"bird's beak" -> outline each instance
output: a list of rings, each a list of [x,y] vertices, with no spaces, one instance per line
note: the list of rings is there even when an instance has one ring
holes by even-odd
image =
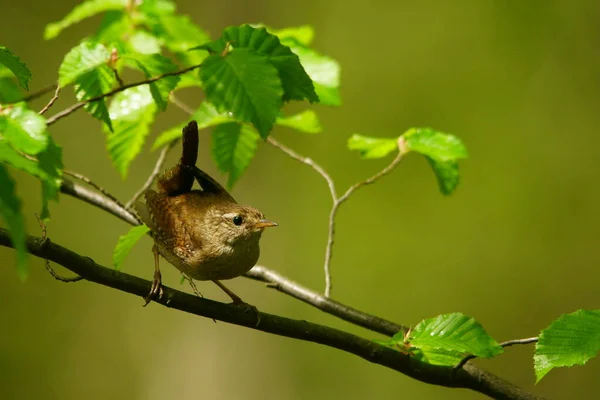
[[[259,229],[263,229],[269,227],[273,227],[278,226],[278,224],[268,220],[262,219],[254,226]]]

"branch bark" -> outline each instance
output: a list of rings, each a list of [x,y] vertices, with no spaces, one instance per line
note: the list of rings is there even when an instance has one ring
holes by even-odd
[[[164,295],[155,302],[170,308],[273,334],[321,344],[353,354],[373,363],[381,365],[427,383],[449,387],[471,389],[497,399],[533,400],[541,397],[528,393],[497,377],[468,364],[461,370],[453,371],[452,367],[441,367],[421,363],[407,355],[343,331],[321,325],[260,312],[258,323],[254,313],[248,313],[243,308],[197,297],[164,286]],[[82,256],[49,240],[27,235],[27,247],[31,254],[57,263],[89,281],[142,297],[146,296],[152,282],[134,276],[98,265],[88,257]],[[0,246],[12,247],[8,231],[0,227]]]

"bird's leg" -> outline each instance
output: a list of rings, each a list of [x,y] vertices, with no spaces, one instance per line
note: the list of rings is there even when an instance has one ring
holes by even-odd
[[[256,326],[258,326],[260,322],[261,318],[259,311],[256,307],[245,302],[238,296],[219,281],[213,279],[213,282],[223,290],[232,300],[234,305],[246,308],[246,311],[251,310],[256,314],[257,320]]]
[[[159,265],[159,254],[158,249],[155,244],[152,249],[154,255],[155,267],[154,275],[152,285],[149,293],[146,297],[144,307],[148,305],[152,300],[158,297],[160,299],[163,294],[162,283],[162,279],[160,270]]]

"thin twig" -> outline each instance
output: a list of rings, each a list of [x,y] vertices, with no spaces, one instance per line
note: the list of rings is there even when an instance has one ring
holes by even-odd
[[[116,80],[120,87],[124,86],[124,83],[119,74],[116,68],[111,68],[114,74]]]
[[[49,110],[49,109],[55,102],[58,99],[59,95],[61,89],[60,86],[56,85],[56,89],[54,95],[50,100],[46,106],[38,113],[41,115],[42,115]]]
[[[58,84],[54,83],[47,86],[37,91],[32,93],[20,100],[18,100],[18,102],[22,101],[27,102],[31,101],[46,94],[55,90],[58,85]]]
[[[331,196],[334,203],[337,201],[337,196],[334,182],[330,175],[319,165],[310,158],[302,156],[273,138],[269,137],[267,140],[268,143],[279,149],[294,159],[298,161],[311,167],[324,178],[328,185]]]
[[[342,196],[335,200],[329,216],[328,233],[328,240],[326,250],[324,266],[325,280],[325,297],[330,297],[332,285],[331,280],[331,264],[332,252],[335,239],[335,219],[340,206],[358,189],[366,185],[376,182],[377,180],[391,172],[401,161],[403,157],[403,151],[398,151],[397,155],[391,163],[382,170],[366,180],[359,182],[350,187]]]
[[[173,95],[175,94],[171,92],[169,98],[171,102],[187,114],[192,115],[194,114],[194,110],[186,104],[180,100],[177,96]]]
[[[44,262],[46,270],[50,273],[51,276],[60,281],[67,283],[76,282],[84,279],[80,276],[71,277],[71,278],[64,277],[55,272],[51,266],[50,261],[46,258],[44,258]],[[41,239],[40,246],[42,249],[47,246],[50,241],[47,236],[47,226],[38,215],[39,214],[35,213],[34,214],[42,230],[42,234]]]
[[[127,207],[121,203],[118,199],[105,189],[91,180],[91,179],[79,173],[70,170],[64,169],[63,172],[65,174],[73,177],[80,180],[93,187],[105,196],[110,199],[120,207],[127,209]]]
[[[162,149],[156,162],[153,170],[149,176],[146,181],[142,186],[132,197],[124,206],[127,209],[131,209],[132,206],[140,196],[142,196],[151,186],[156,178],[159,174],[163,168],[168,153],[174,146],[177,141],[173,141]]]
[[[452,374],[452,367],[431,365],[387,347],[344,331],[322,325],[259,312],[259,325],[255,313],[249,313],[245,308],[200,298],[165,286],[163,296],[154,302],[170,308],[277,335],[320,344],[356,355],[366,360],[386,367],[421,381],[442,386],[467,388],[497,399],[533,400],[539,397],[470,364]],[[88,280],[99,284],[142,297],[147,295],[151,282],[95,263],[91,258],[83,256],[53,242],[41,247],[42,238],[26,236],[26,244],[29,252],[37,257],[50,259]],[[0,246],[14,247],[7,229],[0,228]]]
[[[506,341],[499,344],[502,348],[509,347],[515,345],[522,345],[534,343],[538,342],[538,337],[529,337],[531,338],[519,339],[515,339]],[[473,359],[477,358],[477,356],[471,354],[466,356],[457,364],[453,367],[453,371],[456,371],[460,369],[469,361]]]
[[[152,83],[169,76],[175,76],[183,74],[198,68],[202,65],[198,64],[178,71],[169,72],[143,81],[127,84],[114,89],[109,92],[92,98],[87,100],[76,103],[47,119],[47,125],[51,125],[70,114],[85,106],[86,104],[106,98],[133,87],[139,86]]]

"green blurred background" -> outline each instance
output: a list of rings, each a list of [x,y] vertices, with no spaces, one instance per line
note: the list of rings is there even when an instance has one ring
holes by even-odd
[[[326,132],[310,137],[278,127],[273,136],[316,160],[332,174],[340,190],[382,168],[388,160],[361,161],[344,147],[350,133],[395,137],[411,126],[429,126],[461,136],[472,157],[462,164],[462,182],[454,196],[443,198],[424,159],[414,155],[379,183],[359,191],[340,211],[333,266],[334,298],[359,309],[408,325],[441,313],[460,311],[476,317],[498,341],[532,336],[561,314],[581,308],[598,308],[598,263],[600,259],[600,189],[596,183],[600,169],[599,19],[600,5],[597,1],[318,1],[178,1],[178,7],[216,37],[226,25],[260,21],[276,28],[309,24],[316,28],[315,48],[342,63],[342,108],[316,107]],[[50,277],[39,260],[31,258],[31,276],[24,284],[17,279],[12,251],[0,247],[0,399],[167,399],[364,399],[479,399],[475,392],[430,386],[337,350],[202,319],[154,305],[142,309],[142,299],[90,283],[61,284]],[[314,289],[323,290],[322,266],[330,200],[325,183],[312,170],[264,144],[258,156],[232,193],[240,200],[261,209],[281,226],[263,235],[261,263]],[[41,40],[44,25],[65,15],[77,2],[12,2],[0,13],[0,42],[30,64],[34,90],[54,81],[62,57],[77,41],[97,28],[99,17],[83,22],[48,43]],[[158,155],[147,148],[133,164],[127,181],[122,181],[107,158],[100,123],[81,111],[51,127],[51,132],[64,150],[65,166],[88,176],[126,200],[144,180]],[[476,363],[523,387],[551,398],[592,399],[600,394],[600,363],[593,359],[587,366],[553,371],[535,387],[531,346],[511,348],[495,360]],[[116,239],[129,228],[124,222],[63,195],[48,228],[51,239],[108,266]],[[247,279],[231,280],[230,287],[261,310],[338,327],[374,339],[378,335],[350,325]],[[40,234],[32,212],[39,210],[39,183],[21,173],[18,192],[25,198],[29,232]],[[145,238],[125,262],[125,271],[150,279],[152,272],[151,242]],[[157,119],[150,141],[164,129],[188,118],[174,107]],[[202,136],[200,166],[221,179],[209,155],[207,133]],[[229,301],[213,284],[199,283],[200,290],[211,299]],[[165,284],[185,289],[175,268],[165,266]],[[75,101],[68,89],[54,107],[56,112]],[[198,93],[191,91],[181,97],[197,106]],[[169,165],[176,161],[178,149],[171,154]]]

